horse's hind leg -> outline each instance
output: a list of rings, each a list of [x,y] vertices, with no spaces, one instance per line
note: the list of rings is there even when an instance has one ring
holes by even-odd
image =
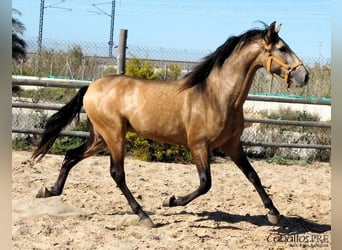
[[[43,187],[37,192],[36,198],[45,198],[53,196],[57,196],[61,194],[63,190],[67,177],[70,171],[77,163],[86,158],[96,153],[105,148],[106,145],[103,140],[93,129],[90,123],[90,131],[91,133],[89,139],[85,143],[78,147],[67,151],[63,162],[61,168],[59,175],[54,185],[50,189]]]
[[[133,212],[139,216],[141,225],[148,227],[153,227],[154,225],[152,221],[148,215],[144,212],[142,208],[136,200],[127,186],[125,178],[124,163],[124,139],[119,136],[114,138],[108,145],[111,152],[110,165],[110,173],[115,182],[122,192],[126,198]]]
[[[242,148],[240,144],[236,152],[229,151],[228,152],[229,148],[225,148],[223,147],[221,148],[234,162],[245,175],[249,181],[253,184],[258,193],[261,198],[265,208],[269,209],[268,218],[269,221],[273,224],[278,224],[280,219],[280,216],[279,212],[274,205],[272,201],[264,189],[261,183],[259,176],[251,165],[245,154]]]
[[[140,205],[136,200],[132,194],[127,186],[125,178],[125,174],[123,166],[123,161],[119,160],[115,160],[112,156],[110,159],[110,172],[112,177],[126,198],[133,212],[139,216],[141,225],[149,227],[153,227],[154,225],[152,221],[149,216],[145,213]]]

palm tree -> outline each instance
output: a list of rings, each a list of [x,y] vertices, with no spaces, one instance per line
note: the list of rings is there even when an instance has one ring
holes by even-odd
[[[21,38],[25,30],[23,23],[18,20],[19,19],[13,17],[13,15],[19,15],[20,17],[21,13],[17,10],[12,8],[12,59],[18,60],[21,59],[26,59],[26,49],[27,45],[25,41]]]

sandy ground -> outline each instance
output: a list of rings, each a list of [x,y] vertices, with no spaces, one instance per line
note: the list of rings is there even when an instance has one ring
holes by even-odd
[[[328,163],[314,163],[304,166],[295,165],[283,166],[267,163],[263,161],[251,161],[268,193],[272,195],[273,202],[282,214],[282,221],[276,226],[270,225],[265,217],[267,212],[254,188],[231,161],[224,159],[217,159],[212,165],[213,186],[210,191],[184,207],[165,208],[161,206],[163,200],[173,195],[183,195],[195,189],[199,182],[194,165],[159,163],[150,163],[126,158],[125,165],[127,182],[132,192],[157,226],[153,228],[143,227],[137,223],[137,216],[133,214],[127,202],[109,175],[109,157],[92,157],[81,162],[71,171],[62,196],[43,199],[34,198],[41,185],[45,185],[49,187],[55,182],[63,156],[47,155],[38,163],[33,164],[29,159],[31,153],[14,151],[12,155],[12,203],[13,207],[12,220],[12,249],[192,249],[331,249],[331,168]]]

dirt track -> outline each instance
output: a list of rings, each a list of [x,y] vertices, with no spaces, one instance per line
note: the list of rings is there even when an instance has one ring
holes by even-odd
[[[331,249],[331,196],[330,192],[331,182],[331,169],[328,163],[315,163],[304,166],[295,165],[289,166],[281,166],[260,161],[251,161],[268,193],[272,195],[273,202],[283,215],[281,223],[276,226],[271,226],[264,216],[266,212],[258,195],[252,186],[232,162],[225,160],[212,164],[213,186],[208,193],[184,207],[165,208],[161,206],[162,201],[172,195],[182,195],[194,190],[198,184],[198,177],[194,166],[181,164],[149,163],[126,158],[125,164],[127,183],[133,193],[143,207],[150,215],[157,227],[152,229],[139,226],[137,222],[137,216],[132,213],[128,204],[109,174],[109,157],[92,157],[81,162],[71,171],[63,194],[59,197],[40,199],[34,198],[39,188],[44,184],[49,187],[55,182],[63,156],[47,155],[41,162],[34,164],[29,160],[31,153],[13,151],[12,156],[12,198],[13,212],[12,243],[13,249],[192,249],[303,249]],[[305,219],[298,219],[296,215]]]

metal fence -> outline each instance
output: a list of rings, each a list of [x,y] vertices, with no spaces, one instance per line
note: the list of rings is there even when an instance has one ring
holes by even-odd
[[[249,95],[246,102],[245,114],[246,128],[242,137],[243,144],[249,154],[262,156],[267,151],[277,150],[279,154],[294,154],[298,157],[311,157],[326,160],[330,158],[330,151],[331,147],[330,138],[330,131],[331,125],[329,121],[291,120],[283,120],[260,117],[260,112],[253,110],[247,107],[256,107],[265,106],[269,108],[273,105],[284,105],[288,108],[298,109],[298,105],[306,110],[310,107],[317,111],[321,107],[323,113],[330,112],[330,102],[322,100],[308,100],[296,98],[292,98],[261,96]],[[20,98],[13,98],[12,107],[13,118],[12,125],[13,138],[23,135],[32,134],[42,134],[44,125],[47,118],[64,104],[46,103],[18,97]],[[31,86],[31,88],[51,87],[58,88],[77,88],[88,85],[90,82],[84,81],[28,77],[17,77],[13,76],[12,82],[14,86]],[[82,131],[75,131],[69,128],[60,134],[65,136],[88,137],[90,133]],[[267,152],[273,154],[276,152]]]
[[[286,89],[286,85],[279,82],[263,70],[259,70],[254,78],[249,97],[244,106],[247,127],[244,131],[242,138],[246,147],[252,154],[267,150],[282,154],[304,155],[313,154],[318,155],[322,153],[330,158],[330,101],[331,79],[331,66],[330,59],[309,57],[301,59],[309,70],[310,78],[308,85],[303,88],[291,88],[290,94]],[[28,47],[28,57],[26,61],[13,62],[12,75],[33,76],[32,80],[28,78],[13,77],[13,85],[43,87],[54,87],[75,88],[86,85],[93,80],[116,71],[117,61],[117,47],[113,51],[113,57],[107,57],[108,45],[104,43],[91,43],[50,40],[44,39],[42,52],[38,56],[36,42],[32,39],[27,39]],[[206,51],[136,46],[128,43],[127,50],[127,63],[134,58],[148,61],[153,67],[156,72],[165,72],[158,75],[164,79],[172,65],[177,65],[181,70],[180,78],[188,72],[204,57],[213,51]],[[13,132],[21,134],[26,133],[42,133],[44,120],[53,110],[57,110],[60,106],[41,102],[38,97],[27,99],[19,97],[13,104]],[[291,109],[299,113],[301,121],[291,121],[278,117],[269,120],[271,114],[280,110],[284,113]],[[87,133],[78,131],[76,136],[87,136]],[[69,131],[64,131],[63,134],[76,135]],[[309,121],[314,115],[318,117],[315,121]],[[43,80],[37,80],[35,77],[47,77]]]
[[[108,44],[102,43],[93,43],[53,40],[45,39],[41,53],[37,54],[37,45],[34,39],[27,38],[28,50],[28,56],[27,61],[13,62],[12,74],[17,75],[72,79],[83,80],[93,80],[114,72],[116,72],[118,48],[115,47],[113,51],[113,57],[108,57]],[[156,71],[168,71],[170,65],[176,65],[181,69],[181,73],[180,77],[187,73],[204,57],[214,51],[208,50],[202,50],[180,49],[156,47],[146,47],[134,45],[128,43],[127,50],[127,60],[128,64],[131,58],[137,58],[148,60],[152,64]],[[291,89],[292,94],[305,97],[305,98],[318,97],[323,98],[330,97],[331,85],[331,63],[330,59],[319,57],[301,57],[310,74],[309,84],[304,88]],[[250,92],[256,94],[279,94],[286,93],[286,88],[284,84],[277,84],[276,79],[270,76],[266,71],[258,71]],[[167,74],[159,74],[164,76]]]

